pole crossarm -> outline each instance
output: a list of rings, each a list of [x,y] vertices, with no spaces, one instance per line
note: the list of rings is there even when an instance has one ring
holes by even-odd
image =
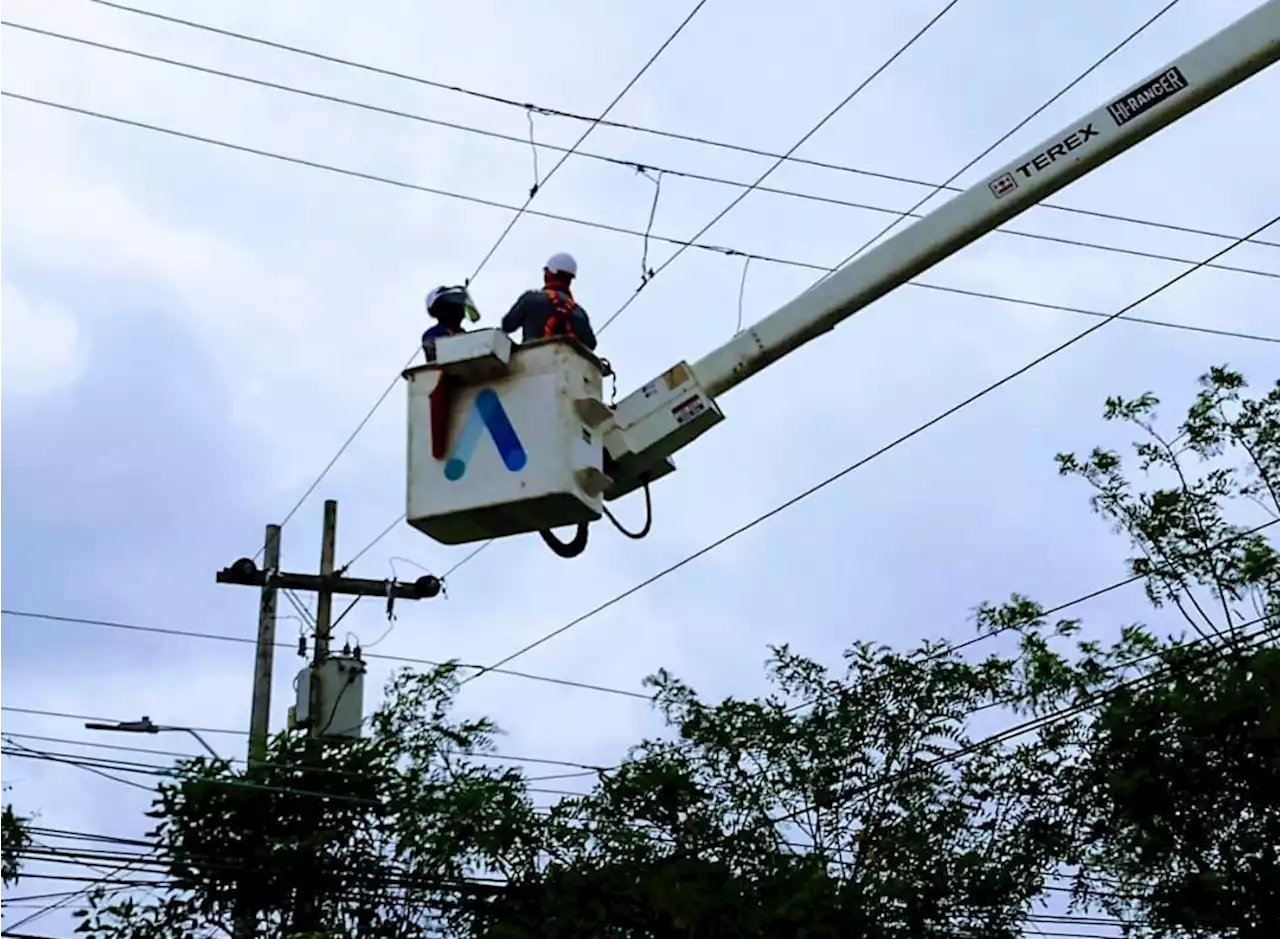
[[[442,581],[434,575],[425,575],[412,582],[347,577],[336,573],[329,576],[280,571],[271,576],[267,571],[258,569],[251,559],[242,558],[230,566],[218,572],[216,576],[216,583],[262,588],[270,576],[276,588],[317,593],[326,590],[340,595],[390,597],[407,600],[429,599],[438,595],[442,588]]]

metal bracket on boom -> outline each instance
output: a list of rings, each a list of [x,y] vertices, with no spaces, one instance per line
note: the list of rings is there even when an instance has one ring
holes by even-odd
[[[674,471],[676,467],[669,457],[725,418],[712,397],[701,388],[687,363],[681,362],[618,403],[612,414],[613,421],[605,428],[604,441],[607,454],[606,469],[614,483],[605,493],[605,499],[612,501]]]

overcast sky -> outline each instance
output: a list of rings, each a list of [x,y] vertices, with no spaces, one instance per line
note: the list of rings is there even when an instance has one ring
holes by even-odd
[[[3,603],[5,608],[251,638],[257,625],[253,591],[214,584],[216,570],[260,548],[264,524],[282,519],[401,368],[425,327],[424,292],[468,277],[510,220],[512,211],[309,168],[5,98],[3,105]],[[1082,485],[1056,476],[1053,453],[1126,440],[1099,420],[1104,395],[1156,391],[1174,415],[1209,364],[1229,362],[1258,384],[1276,379],[1277,345],[1117,321],[956,416],[511,663],[532,673],[632,690],[663,665],[712,698],[760,692],[767,644],[783,642],[830,665],[857,638],[907,645],[925,638],[968,638],[975,604],[1019,591],[1053,605],[1122,578],[1126,545],[1090,512]],[[1096,322],[1087,316],[907,286],[723,398],[727,421],[677,457],[679,472],[654,487],[654,533],[637,544],[600,525],[585,556],[565,562],[530,535],[496,543],[450,577],[448,598],[401,606],[394,630],[371,652],[491,663],[650,577]],[[74,0],[9,0],[4,17],[18,23],[518,138],[507,140],[298,96],[5,27],[4,91],[513,207],[522,204],[536,175],[525,110]],[[865,173],[787,163],[767,183],[781,190],[905,211],[930,189],[869,174],[941,184],[1163,7],[1167,0],[962,0],[797,152],[803,158]],[[499,3],[137,0],[148,9],[542,107],[598,115],[688,13],[693,1]],[[614,121],[782,153],[944,7],[942,0],[870,3],[711,0],[609,115]],[[4,706],[242,731],[248,724],[251,646],[4,616]],[[1280,71],[1260,75],[1054,197],[1056,204],[1238,237],[1280,212],[1274,114]],[[693,360],[805,288],[813,269],[742,258],[689,249],[652,281],[600,339],[625,394],[683,358]],[[923,283],[1110,313],[1181,272],[1186,264],[995,233],[927,273]],[[498,720],[507,753],[606,764],[660,725],[643,700],[490,673],[465,688],[460,707]],[[315,570],[323,499],[339,500],[338,560],[346,561],[404,511],[404,390],[398,386],[283,532],[284,566]],[[554,251],[572,251],[581,266],[575,294],[599,326],[637,290],[646,244],[636,236],[526,214],[481,271],[472,292],[491,326]],[[1254,7],[1252,0],[1183,0],[957,182],[968,185]],[[704,243],[812,265],[835,265],[894,217],[845,205],[755,191],[704,236]],[[1280,248],[1246,244],[1219,261],[1254,273],[1202,269],[1134,312],[1158,320],[1279,337]],[[47,826],[137,837],[148,795],[71,766],[5,758],[9,795]],[[532,202],[543,213],[643,232],[656,190],[635,168],[583,156],[570,158]],[[767,157],[603,126],[580,149],[636,164],[750,183],[773,162]],[[1039,208],[1006,228],[1196,261],[1230,240]],[[652,233],[687,240],[741,192],[741,187],[663,175]],[[440,546],[402,524],[358,561],[351,573],[376,578],[446,571],[470,550]],[[5,711],[5,732],[190,751],[193,740],[96,737],[74,721]],[[1101,633],[1148,613],[1140,590],[1124,590],[1078,611]],[[370,645],[387,627],[378,601],[358,605],[338,630]],[[587,123],[535,114],[531,133],[540,144],[572,146]],[[281,727],[300,660],[277,652],[272,727]],[[373,660],[365,699],[371,709],[393,662]],[[208,739],[226,755],[243,755],[244,736],[217,733]],[[89,755],[86,747],[17,738],[42,750]],[[675,247],[651,239],[647,264],[655,268]],[[636,496],[615,509],[634,524],[644,509]],[[545,176],[560,154],[540,149],[536,169]],[[300,621],[281,617],[280,638],[292,641]],[[31,926],[58,935],[58,913]]]

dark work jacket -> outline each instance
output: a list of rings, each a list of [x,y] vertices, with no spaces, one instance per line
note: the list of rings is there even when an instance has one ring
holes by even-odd
[[[436,338],[441,338],[460,334],[465,331],[460,326],[456,327],[450,327],[438,322],[425,331],[422,337],[423,343]]]
[[[522,341],[527,342],[543,338],[547,322],[555,312],[551,301],[542,290],[523,293],[502,320],[501,327],[505,332],[512,333],[518,329],[522,330]],[[590,350],[596,349],[597,340],[585,310],[575,302],[570,318],[574,337]],[[564,296],[569,296],[563,291],[558,291]]]

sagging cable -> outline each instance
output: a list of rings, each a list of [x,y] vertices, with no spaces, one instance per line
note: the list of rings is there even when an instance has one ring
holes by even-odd
[[[610,511],[606,506],[602,506],[605,515],[618,531],[625,536],[634,540],[640,540],[648,535],[652,527],[653,517],[649,485],[646,481],[643,488],[645,504],[645,522],[640,532],[632,532],[626,529]]]
[[[562,558],[572,558],[580,555],[587,547],[589,532],[587,523],[580,523],[574,536],[569,542],[562,542],[549,530],[541,530],[539,533],[543,540],[552,551]]]

